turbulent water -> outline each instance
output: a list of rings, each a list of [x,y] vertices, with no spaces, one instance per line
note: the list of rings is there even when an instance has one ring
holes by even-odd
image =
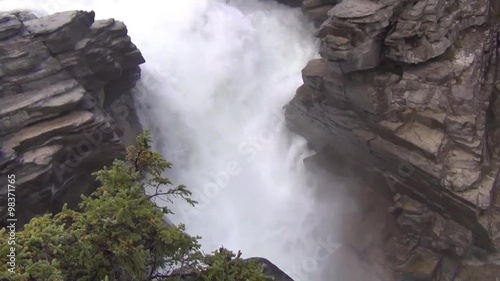
[[[31,8],[49,13],[72,9],[94,10],[98,19],[112,17],[124,21],[134,42],[142,52],[147,61],[143,67],[142,92],[137,94],[142,124],[152,130],[156,146],[175,167],[168,174],[173,182],[187,185],[194,193],[195,198],[200,204],[195,208],[179,203],[172,207],[176,213],[171,219],[176,223],[185,223],[190,233],[202,236],[203,249],[207,252],[222,246],[242,251],[245,256],[260,256],[269,259],[297,280],[333,280],[320,274],[328,265],[326,257],[332,253],[331,233],[323,225],[331,225],[332,208],[314,198],[314,189],[302,161],[306,157],[312,155],[303,139],[286,131],[282,108],[293,96],[296,88],[302,84],[300,70],[317,54],[317,45],[313,37],[312,26],[303,19],[301,12],[269,1],[246,0],[236,1],[197,0],[167,1],[62,1],[0,1],[0,9]]]

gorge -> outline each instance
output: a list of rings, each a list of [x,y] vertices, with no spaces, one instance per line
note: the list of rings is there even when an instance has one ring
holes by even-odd
[[[373,280],[496,281],[500,273],[498,249],[499,127],[498,72],[500,4],[492,0],[310,0],[298,1],[216,0],[164,2],[160,9],[155,1],[53,1],[0,1],[0,6],[0,55],[0,174],[18,174],[20,204],[26,206],[19,218],[25,223],[33,216],[60,209],[62,203],[77,204],[80,194],[87,194],[97,186],[90,174],[120,157],[142,127],[151,129],[156,149],[175,165],[168,176],[173,182],[186,184],[200,203],[196,208],[174,203],[173,223],[186,223],[188,232],[202,236],[203,249],[208,252],[222,245],[242,251],[246,257],[265,257],[295,280],[369,281]],[[0,204],[0,216],[4,222],[7,210]]]

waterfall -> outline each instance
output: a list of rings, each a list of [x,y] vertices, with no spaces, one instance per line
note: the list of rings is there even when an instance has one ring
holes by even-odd
[[[245,257],[258,256],[267,258],[298,281],[332,280],[332,276],[322,277],[321,272],[330,266],[326,257],[332,253],[332,232],[333,208],[327,203],[316,199],[313,180],[303,164],[304,158],[314,154],[307,147],[306,140],[287,131],[282,108],[291,99],[302,82],[301,71],[308,61],[317,56],[318,48],[312,25],[305,20],[300,9],[292,9],[271,1],[237,0],[126,1],[34,0],[30,1],[4,0],[0,2],[0,9],[29,8],[50,13],[73,9],[94,10],[98,19],[115,18],[124,22],[133,41],[142,52],[147,61],[142,67],[143,73],[136,99],[142,124],[152,131],[155,147],[174,165],[167,175],[174,184],[186,184],[199,204],[194,208],[184,203],[173,204],[172,222],[185,224],[189,233],[202,236],[203,251],[209,252],[221,246],[236,251],[240,249]]]

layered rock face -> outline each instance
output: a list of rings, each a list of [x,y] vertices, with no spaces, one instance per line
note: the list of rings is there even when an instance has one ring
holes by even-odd
[[[362,176],[370,178],[371,186],[393,198],[391,211],[399,233],[388,235],[383,247],[392,270],[394,280],[494,280],[495,273],[478,279],[467,279],[476,268],[468,263],[471,259],[491,259],[500,246],[500,214],[499,137],[500,103],[497,98],[500,79],[498,69],[499,48],[500,2],[485,0],[347,0],[339,1],[305,0],[303,4],[304,13],[317,23],[318,29],[316,34],[321,42],[320,54],[322,58],[311,61],[302,71],[304,83],[285,110],[290,128],[307,138],[315,149],[353,165]]]
[[[16,176],[15,193],[17,206],[15,216],[18,220],[18,227],[37,215],[60,209],[64,202],[72,206],[79,202],[81,194],[87,194],[96,188],[96,183],[91,174],[124,154],[124,146],[136,132],[125,132],[121,129],[126,123],[129,129],[138,131],[140,128],[133,114],[130,91],[140,76],[140,65],[146,61],[127,35],[127,29],[122,22],[110,19],[94,21],[94,12],[71,11],[38,18],[31,13],[22,11],[0,14],[0,173],[5,180],[8,173]],[[0,188],[0,201],[7,202],[7,186],[4,182]],[[3,203],[0,207],[0,218],[3,223],[8,216],[6,207]]]

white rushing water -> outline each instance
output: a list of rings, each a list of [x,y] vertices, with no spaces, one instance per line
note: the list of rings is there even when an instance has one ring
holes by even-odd
[[[146,90],[138,101],[143,124],[152,130],[156,146],[174,166],[168,175],[173,182],[187,185],[200,203],[195,209],[184,204],[176,204],[173,208],[176,214],[172,219],[175,223],[185,223],[190,233],[202,236],[203,249],[207,252],[223,246],[233,250],[241,250],[245,256],[260,256],[269,259],[297,280],[332,280],[332,277],[321,277],[320,272],[328,266],[324,257],[330,251],[329,234],[323,225],[329,224],[331,208],[317,201],[302,161],[306,157],[312,155],[303,139],[286,131],[282,108],[293,96],[297,87],[302,83],[301,70],[317,53],[317,44],[313,37],[313,27],[305,21],[299,9],[292,9],[269,1],[245,0],[228,2],[224,0],[138,1],[75,1],[71,0],[43,1],[0,0],[0,9],[27,8],[41,9],[49,13],[72,9],[94,10],[98,19],[113,17],[126,23],[132,39],[148,62],[142,66],[143,74],[142,85]]]

